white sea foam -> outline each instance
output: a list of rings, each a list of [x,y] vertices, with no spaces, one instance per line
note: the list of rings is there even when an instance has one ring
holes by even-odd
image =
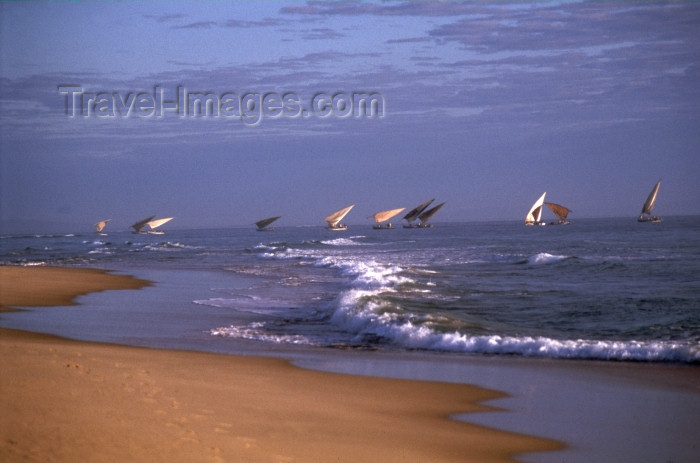
[[[558,255],[554,255],[547,253],[539,253],[530,257],[527,262],[531,265],[537,265],[550,264],[559,262],[568,258],[570,256]]]
[[[267,331],[264,322],[254,322],[249,324],[240,326],[234,325],[226,327],[221,327],[210,330],[210,334],[214,335],[239,339],[251,340],[277,344],[315,345],[316,345],[312,340],[305,336],[301,335],[272,334]]]
[[[320,242],[325,245],[338,246],[359,246],[363,244],[358,242],[357,242],[352,239],[363,238],[363,236],[356,236],[348,238],[343,237],[329,240],[324,240]]]
[[[402,268],[397,266],[388,266],[372,261],[353,260],[341,257],[324,257],[317,262],[317,265],[323,266],[327,266],[340,269],[342,274],[351,278],[350,287],[354,289],[365,289],[374,290],[391,288],[398,284],[411,282],[412,280],[406,277],[401,276]]]
[[[108,241],[97,239],[99,240],[95,240],[91,241],[89,240],[83,241],[83,244],[87,244],[87,245],[96,247],[103,246],[110,246],[112,243]]]
[[[145,243],[139,242],[129,243],[135,251],[171,252],[175,252],[185,250],[195,250],[206,249],[202,246],[197,246],[189,245],[179,242],[165,241],[167,242],[153,243]]]
[[[533,357],[634,361],[660,361],[694,363],[700,362],[700,347],[678,342],[665,341],[643,342],[636,341],[558,340],[545,337],[469,336],[458,332],[448,333],[440,333],[425,325],[415,324],[410,321],[396,323],[396,317],[386,314],[373,314],[365,309],[341,321],[345,328],[353,330],[359,335],[370,334],[383,337],[393,344],[403,348],[486,354],[517,355]],[[344,315],[350,315],[351,311],[344,311]]]
[[[96,248],[89,251],[88,250],[88,254],[105,254],[103,255],[113,254],[113,252],[111,249],[103,247],[99,247],[101,248]]]

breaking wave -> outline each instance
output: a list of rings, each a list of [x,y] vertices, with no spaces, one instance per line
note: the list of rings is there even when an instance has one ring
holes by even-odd
[[[342,248],[363,244],[355,241],[362,236],[293,244],[287,243],[262,244],[253,249],[261,258],[286,259],[304,259],[314,267],[335,269],[343,278],[343,285],[325,307],[327,328],[335,336],[283,334],[267,332],[265,323],[211,330],[214,335],[262,340],[267,342],[318,345],[346,344],[352,346],[392,346],[397,348],[495,355],[624,361],[700,363],[700,346],[691,339],[676,340],[668,339],[649,340],[589,338],[573,339],[540,336],[486,332],[444,312],[440,304],[458,301],[458,297],[449,295],[431,279],[441,277],[436,271],[381,262],[381,255],[364,252],[350,252]],[[538,252],[517,263],[532,266],[549,266],[576,258],[569,255]],[[496,264],[514,263],[512,259],[498,259]]]

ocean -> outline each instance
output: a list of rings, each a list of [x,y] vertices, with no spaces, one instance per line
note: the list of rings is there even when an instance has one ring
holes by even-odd
[[[394,352],[415,351],[471,356],[529,357],[614,362],[647,362],[700,364],[700,217],[668,217],[661,223],[639,223],[633,218],[579,219],[570,225],[527,227],[521,222],[437,223],[434,228],[375,230],[369,225],[350,225],[348,230],[331,232],[321,227],[279,227],[273,232],[259,232],[252,228],[169,230],[163,235],[142,235],[108,228],[105,237],[94,233],[0,236],[0,263],[4,265],[51,265],[103,268],[156,280],[155,288],[123,293],[122,301],[93,312],[73,306],[69,311],[37,311],[2,314],[0,326],[44,331],[84,339],[221,352],[262,349],[335,349]],[[159,280],[171,282],[159,290]],[[126,309],[123,300],[132,301]]]

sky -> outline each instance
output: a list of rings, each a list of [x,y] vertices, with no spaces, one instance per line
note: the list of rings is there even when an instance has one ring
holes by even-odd
[[[546,190],[548,200],[571,208],[570,218],[636,217],[655,182],[661,179],[656,215],[700,215],[700,2],[393,2],[346,1],[192,2],[57,2],[0,2],[0,233],[88,231],[97,220],[112,219],[110,228],[118,231],[147,216],[177,217],[167,228],[240,227],[269,216],[282,215],[278,225],[326,225],[322,218],[350,204],[356,205],[344,222],[369,225],[369,215],[382,210],[414,206],[430,198],[447,203],[433,221],[523,220],[530,206]]]

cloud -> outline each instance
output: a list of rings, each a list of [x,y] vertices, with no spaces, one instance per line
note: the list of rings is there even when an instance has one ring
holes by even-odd
[[[166,23],[170,22],[177,21],[186,17],[186,14],[176,13],[171,14],[165,14],[161,15],[145,14],[141,15],[145,18],[150,19],[155,19],[156,22],[161,23]]]
[[[332,29],[328,28],[315,28],[308,31],[301,35],[302,38],[306,40],[328,40],[340,38],[346,36]]]
[[[195,67],[210,66],[214,64],[214,61],[200,62],[190,61],[172,60],[166,60],[166,63],[177,66],[182,67]]]
[[[697,120],[700,97],[700,46],[694,25],[700,22],[700,4],[679,4],[542,3],[537,5],[504,3],[374,4],[353,2],[311,3],[288,8],[305,10],[304,15],[425,15],[435,19],[439,12],[443,17],[424,22],[424,30],[397,31],[409,36],[384,39],[384,47],[340,50],[342,34],[327,26],[301,31],[308,43],[323,39],[321,52],[318,43],[268,60],[248,61],[244,66],[169,60],[177,69],[145,73],[126,81],[111,74],[87,73],[42,74],[14,80],[4,79],[0,86],[3,107],[2,122],[13,129],[3,136],[27,135],[40,126],[38,137],[105,137],[117,140],[125,133],[137,140],[170,140],[174,134],[187,134],[193,141],[216,137],[227,140],[264,133],[272,136],[321,134],[326,130],[337,132],[391,130],[412,133],[441,131],[446,134],[463,132],[468,123],[469,131],[516,132],[569,130],[647,120]],[[317,92],[376,91],[387,99],[387,117],[380,122],[357,123],[340,120],[268,120],[253,129],[237,122],[164,119],[155,124],[145,121],[79,122],[67,120],[63,114],[64,97],[56,92],[59,84],[81,85],[89,91],[151,91],[157,83],[172,93],[181,84],[194,90],[218,92],[296,92],[307,102]],[[179,27],[192,28],[231,27],[248,28],[277,26],[282,22],[276,18],[257,21],[197,22]],[[180,15],[167,21],[184,19]]]
[[[472,2],[440,2],[418,1],[382,3],[373,3],[361,1],[341,1],[331,2],[311,1],[301,6],[294,6],[284,7],[279,11],[284,14],[311,15],[339,15],[356,16],[363,15],[386,16],[423,16],[427,17],[442,16],[453,16],[459,14],[471,14],[482,10],[482,4],[476,4]]]
[[[232,28],[246,28],[269,27],[273,27],[285,24],[284,22],[278,19],[274,18],[265,18],[262,20],[255,21],[251,20],[244,20],[232,19],[227,21],[223,25],[223,27]]]
[[[526,8],[511,10],[485,6],[481,15],[459,17],[453,21],[438,26],[429,31],[429,35],[437,41],[454,41],[469,49],[484,53],[530,51],[535,50],[544,51],[588,48],[592,50],[597,47],[623,42],[647,43],[673,36],[689,38],[696,36],[693,32],[700,17],[700,8],[696,5],[689,5],[686,18],[679,18],[680,11],[675,4],[638,4],[598,2],[556,4],[543,3],[534,9]]]
[[[217,26],[217,22],[213,21],[199,21],[183,25],[173,26],[173,29],[209,29]]]
[[[185,18],[187,16],[184,14],[164,14],[164,15],[157,17],[156,18],[157,21],[161,23],[169,22],[174,21]]]
[[[390,39],[388,40],[384,43],[390,44],[413,43],[418,43],[431,42],[432,40],[431,38],[427,37],[410,37],[412,38]]]

